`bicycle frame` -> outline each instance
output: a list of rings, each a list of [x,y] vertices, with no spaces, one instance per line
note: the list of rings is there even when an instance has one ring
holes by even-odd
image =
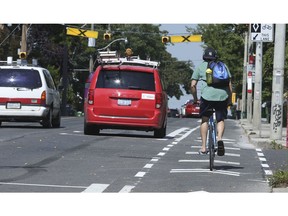
[[[212,171],[214,167],[215,150],[216,142],[217,131],[216,124],[216,120],[215,113],[213,110],[213,114],[210,117],[208,123],[208,129],[207,136],[206,145],[209,151],[209,165],[210,171]]]

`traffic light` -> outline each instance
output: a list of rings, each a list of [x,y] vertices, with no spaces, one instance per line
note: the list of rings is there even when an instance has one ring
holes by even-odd
[[[111,33],[104,33],[103,38],[103,39],[107,41],[110,40],[111,40]]]
[[[19,55],[20,60],[21,59],[25,59],[27,55],[26,56],[26,52],[20,52]]]
[[[170,42],[170,37],[168,36],[162,36],[162,43],[166,43]]]

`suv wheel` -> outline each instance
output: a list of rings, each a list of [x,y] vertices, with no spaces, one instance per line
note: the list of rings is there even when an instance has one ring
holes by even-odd
[[[100,133],[100,129],[97,127],[96,126],[87,124],[85,120],[84,122],[84,134],[87,135],[98,135]]]
[[[157,138],[164,138],[166,135],[166,125],[162,124],[164,125],[159,129],[155,129],[154,132],[154,137]]]
[[[53,118],[52,123],[53,128],[59,128],[61,123],[61,115],[60,111],[59,111],[56,117],[57,118]]]
[[[43,119],[42,124],[44,128],[51,128],[52,126],[52,119],[53,115],[52,117],[53,110],[50,109],[46,117]]]

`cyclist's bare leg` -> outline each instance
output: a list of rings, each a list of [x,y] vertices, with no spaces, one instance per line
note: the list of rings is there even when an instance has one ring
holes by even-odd
[[[200,128],[201,137],[202,141],[201,151],[204,152],[206,152],[206,142],[207,136],[208,126],[208,122],[209,118],[208,117],[202,116],[202,120]]]
[[[225,127],[224,120],[217,122],[217,140],[222,140],[223,135],[224,133]]]

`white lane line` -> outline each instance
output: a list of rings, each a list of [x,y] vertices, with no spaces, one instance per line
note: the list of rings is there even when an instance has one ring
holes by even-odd
[[[110,184],[91,184],[90,186],[85,189],[82,193],[100,193],[104,191],[109,185]]]
[[[158,162],[160,158],[158,157],[153,157],[151,160],[151,162]]]
[[[182,136],[179,138],[175,139],[176,142],[179,142],[184,139],[188,136],[193,132],[199,128],[200,128],[200,126],[196,126],[198,127],[191,129]]]
[[[166,147],[165,147],[161,150],[164,151],[169,151],[171,149]]]
[[[172,173],[211,173],[227,175],[236,176],[240,176],[240,173],[239,172],[235,172],[222,170],[216,170],[210,171],[210,169],[173,169],[169,172]]]
[[[141,178],[142,176],[143,178],[146,173],[147,172],[139,172],[134,176],[136,177],[140,177]]]
[[[266,175],[273,175],[273,172],[270,170],[264,170]]]
[[[148,169],[153,168],[151,167],[155,164],[147,164],[142,168],[147,168]]]
[[[165,136],[170,137],[174,137],[179,134],[183,131],[187,130],[188,129],[190,128],[183,127],[183,128],[178,129],[174,131],[167,135]]]
[[[266,161],[267,161],[264,154],[260,148],[258,148],[257,147],[256,152],[261,163],[261,165],[265,173],[265,175],[269,176],[272,175],[273,175],[273,171],[271,170],[270,169],[270,168]]]
[[[121,193],[130,193],[135,186],[126,185],[118,192]]]
[[[156,155],[161,156],[163,156],[167,153],[163,152],[160,152]]]
[[[75,186],[69,185],[71,186],[67,185],[56,185],[40,184],[35,184],[19,183],[4,182],[0,182],[0,185],[12,185],[25,186],[40,187],[49,187],[64,188],[76,188],[83,189],[88,187],[85,186]]]
[[[225,149],[230,150],[240,151],[242,149],[235,147],[226,147],[225,145]],[[194,145],[190,147],[193,148],[198,148],[199,150],[200,146],[201,145],[197,146]]]
[[[198,163],[207,162],[208,164],[209,160],[180,160],[177,162],[183,162],[194,163]],[[214,160],[215,163],[230,164],[236,165],[240,165],[240,162],[223,161],[219,160]]]
[[[240,154],[229,153],[225,153],[225,156],[238,157],[240,157]],[[184,154],[191,155],[199,155],[199,153],[197,152],[187,152]]]

